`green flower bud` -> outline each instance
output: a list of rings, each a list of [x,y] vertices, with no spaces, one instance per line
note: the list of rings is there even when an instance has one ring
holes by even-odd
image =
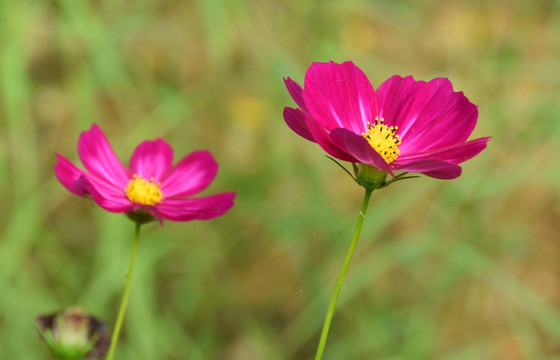
[[[150,214],[147,210],[143,209],[139,209],[129,212],[127,212],[126,215],[129,219],[140,225],[151,222],[156,220],[156,218]]]
[[[356,182],[361,186],[367,189],[379,189],[385,186],[385,181],[387,177],[388,173],[380,170],[374,167],[361,163],[353,163],[354,174]]]
[[[43,337],[49,344],[53,352],[59,359],[74,360],[99,357],[105,355],[109,345],[110,341],[105,328],[105,324],[96,318],[88,315],[82,308],[74,306],[62,311],[60,311],[50,314],[36,316],[36,326]]]

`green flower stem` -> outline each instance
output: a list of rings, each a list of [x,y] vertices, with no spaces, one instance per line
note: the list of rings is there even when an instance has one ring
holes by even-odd
[[[129,295],[130,291],[130,287],[138,244],[139,243],[140,223],[135,223],[135,233],[134,240],[132,248],[131,253],[128,272],[126,276],[127,279],[116,322],[112,337],[110,346],[106,360],[112,360],[113,358],[122,325],[128,302]]]
[[[324,322],[320,340],[316,353],[315,360],[322,360],[327,338],[338,297],[342,287],[344,279],[357,244],[371,195],[374,189],[372,188],[366,188],[365,194],[362,206],[355,229],[353,237],[344,262],[339,274]]]

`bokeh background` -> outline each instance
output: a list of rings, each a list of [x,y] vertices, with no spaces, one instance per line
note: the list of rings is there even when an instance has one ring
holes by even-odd
[[[144,139],[162,137],[175,148],[176,160],[195,149],[210,149],[221,166],[218,176],[206,193],[237,191],[236,206],[226,216],[206,222],[151,224],[143,228],[129,309],[117,353],[117,359],[309,359],[313,356],[336,275],[349,243],[363,194],[362,189],[326,157],[321,149],[294,134],[282,121],[283,106],[294,106],[281,80],[288,75],[300,83],[312,61],[354,61],[377,87],[394,73],[426,80],[443,75],[480,107],[479,123],[472,137],[494,136],[486,151],[463,166],[463,176],[450,182],[426,178],[404,181],[374,193],[360,242],[343,288],[324,359],[505,359],[560,359],[560,91],[560,1],[364,1],[149,0],[137,1],[15,1],[3,0],[0,7],[0,359],[52,359],[33,326],[33,317],[78,303],[113,327],[124,283],[134,225],[123,216],[104,212],[91,201],[70,195],[54,178],[55,151],[79,163],[76,147],[79,134],[95,122],[103,128],[121,160],[126,164],[135,146]]]

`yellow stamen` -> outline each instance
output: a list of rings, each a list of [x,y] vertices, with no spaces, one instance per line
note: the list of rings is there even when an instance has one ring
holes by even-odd
[[[159,203],[163,200],[163,196],[160,187],[160,183],[154,183],[154,179],[150,178],[149,180],[143,179],[141,175],[134,174],[124,191],[129,200],[132,202],[145,205],[149,205],[153,206]]]
[[[398,147],[401,143],[400,137],[396,133],[398,127],[394,126],[389,127],[383,123],[384,121],[383,117],[380,121],[377,116],[373,124],[367,122],[368,129],[367,133],[362,133],[363,137],[368,141],[372,148],[380,154],[388,164],[392,163],[400,155],[400,151]]]

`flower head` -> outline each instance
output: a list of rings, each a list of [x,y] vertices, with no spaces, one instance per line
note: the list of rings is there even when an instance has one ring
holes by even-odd
[[[229,192],[203,197],[192,197],[207,187],[216,176],[218,165],[208,151],[196,151],[186,156],[173,166],[173,149],[162,139],[143,142],[137,146],[132,155],[128,169],[124,167],[115,155],[103,132],[97,125],[93,124],[90,130],[82,133],[78,142],[78,152],[82,163],[86,170],[80,169],[58,153],[58,161],[54,168],[56,176],[63,186],[76,195],[90,197],[105,210],[117,213],[125,213],[135,221],[145,222],[155,218],[162,222],[163,218],[176,221],[187,221],[197,219],[205,220],[220,216],[229,210],[233,205],[234,193]]]
[[[394,171],[415,172],[442,179],[457,178],[462,173],[459,164],[477,155],[484,149],[490,138],[486,137],[467,141],[477,123],[478,109],[460,92],[454,92],[451,82],[444,78],[437,78],[428,82],[416,81],[410,76],[403,78],[396,75],[387,80],[375,91],[365,74],[351,62],[339,63],[313,63],[306,73],[303,88],[290,78],[284,79],[287,89],[299,108],[285,107],[284,118],[289,127],[305,139],[318,143],[329,155],[342,160],[371,166],[394,176]]]

